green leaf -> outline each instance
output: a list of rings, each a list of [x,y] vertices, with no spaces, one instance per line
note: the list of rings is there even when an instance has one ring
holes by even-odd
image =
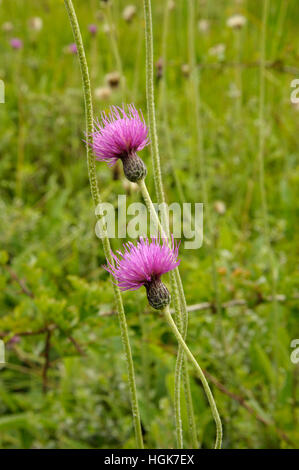
[[[22,414],[17,414],[6,416],[0,418],[0,429],[1,431],[13,429],[27,427],[25,426],[29,425],[30,420],[29,419],[29,415],[26,413],[20,413]]]

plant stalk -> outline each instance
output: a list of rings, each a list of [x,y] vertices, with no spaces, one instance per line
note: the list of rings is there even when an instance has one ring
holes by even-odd
[[[186,344],[175,323],[172,317],[168,305],[163,311],[167,321],[175,336],[178,342],[184,350],[186,355],[195,368],[199,376],[201,381],[210,405],[213,417],[215,421],[216,427],[216,436],[215,449],[221,449],[222,441],[222,426],[221,421],[214,398],[210,389],[209,385],[201,368],[194,357],[190,350]]]
[[[146,89],[148,113],[151,144],[151,150],[153,166],[155,188],[158,204],[165,203],[165,198],[163,184],[159,152],[155,110],[154,87],[153,41],[151,5],[151,0],[144,0],[145,28],[146,58]],[[178,268],[175,269],[176,277],[173,272],[170,275],[172,292],[175,299],[179,296],[180,302],[174,303],[176,314],[176,318],[180,320],[183,328],[188,315],[186,307],[186,302],[183,289],[179,289],[177,278],[180,276]],[[180,412],[180,387],[181,373],[183,361],[180,358],[180,351],[179,349],[177,361],[177,369],[175,375],[175,398],[176,430],[178,447],[183,447],[182,434],[182,430]],[[193,429],[195,429],[195,419],[194,415],[190,389],[189,378],[186,369],[183,375],[185,394],[185,399],[187,404],[188,422],[192,422]],[[169,226],[167,222],[167,217],[165,204],[162,204],[162,220],[166,229],[167,237],[170,241]],[[194,430],[190,432],[194,437]],[[190,393],[187,393],[188,389]]]
[[[83,89],[85,104],[86,126],[86,142],[88,172],[92,198],[94,203],[95,208],[101,203],[101,199],[98,187],[96,174],[95,159],[91,148],[89,144],[93,130],[93,112],[91,91],[88,67],[87,63],[81,34],[75,10],[73,5],[72,0],[64,0],[69,17],[78,51],[81,72],[83,85]],[[121,337],[123,345],[127,367],[131,405],[137,448],[144,448],[140,419],[133,360],[129,338],[129,334],[121,294],[119,289],[113,282],[114,296],[120,325]],[[110,244],[106,229],[104,229],[102,235],[102,240],[104,252],[107,259],[110,263],[113,263]]]

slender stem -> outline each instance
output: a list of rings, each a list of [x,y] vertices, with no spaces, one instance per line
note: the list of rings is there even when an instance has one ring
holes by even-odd
[[[162,118],[165,137],[166,141],[167,151],[167,158],[169,159],[173,175],[173,179],[176,186],[180,201],[185,203],[185,198],[182,184],[177,173],[177,168],[173,156],[173,149],[172,140],[170,135],[170,131],[168,123],[167,96],[166,97],[167,82],[166,78],[167,74],[167,43],[169,19],[169,7],[168,2],[165,2],[164,11],[162,42],[162,51],[161,55],[162,63],[162,73],[160,91],[160,100],[162,111]]]
[[[182,422],[180,414],[180,374],[182,369],[182,374],[189,429],[193,447],[198,449],[198,444],[195,419],[191,391],[187,362],[182,348],[179,346],[175,369],[175,406],[177,427],[177,437],[178,447],[183,447]],[[161,80],[161,92],[160,97],[162,109],[162,115],[167,146],[167,152],[171,166],[174,180],[181,202],[185,202],[185,198],[181,182],[177,174],[176,167],[173,157],[173,150],[168,123],[167,99],[166,94],[167,85],[166,81],[167,53],[167,43],[169,19],[169,7],[168,2],[165,2],[163,18],[162,53],[162,62],[163,70]],[[183,326],[183,336],[186,340],[188,321],[187,306],[186,304],[182,282],[177,268],[174,272],[174,284],[179,294],[178,296],[181,300],[181,309],[179,304],[177,309],[182,311],[181,318],[176,314],[176,323],[179,327],[179,331]]]
[[[273,321],[274,327],[272,343],[273,343],[274,359],[274,364],[277,371],[278,364],[277,336],[278,332],[278,311],[276,297],[276,286],[278,273],[276,271],[274,254],[271,246],[269,230],[267,201],[265,185],[264,159],[265,147],[265,76],[266,54],[266,34],[269,5],[269,0],[264,0],[263,5],[262,23],[261,46],[260,71],[260,85],[259,108],[259,135],[258,156],[259,188],[261,200],[261,205],[263,224],[263,232],[269,256],[269,262],[271,273],[271,287],[273,302]],[[276,372],[276,388],[278,385],[278,375]],[[274,406],[276,402],[274,399],[273,404]]]
[[[161,223],[152,201],[145,182],[144,180],[141,180],[137,182],[138,185],[141,193],[151,217],[154,220],[157,227],[161,234],[162,238],[168,239],[168,237]]]
[[[183,375],[183,381],[186,405],[187,409],[189,428],[192,440],[193,447],[198,448],[198,443],[196,431],[196,426],[189,379],[186,362],[182,348],[179,346],[175,370],[175,406],[176,428],[177,443],[179,448],[183,447],[182,423],[180,409],[180,384],[181,370]],[[186,338],[187,332],[188,321],[187,306],[183,290],[183,286],[181,280],[178,269],[170,272],[170,275],[172,290],[174,296],[175,318],[180,330],[182,328],[183,337]],[[161,223],[158,216],[149,194],[144,180],[140,180],[138,185],[149,212],[163,238],[168,238]]]
[[[176,427],[176,431],[177,447],[181,449],[183,448],[183,431],[181,413],[181,380],[183,363],[184,359],[184,355],[182,347],[179,344],[179,348],[176,360],[175,371],[174,396],[175,418]],[[171,286],[171,290],[174,295],[175,317],[175,321],[178,327],[181,332],[182,326],[182,316],[180,313],[180,299],[178,289],[174,288],[176,287],[175,282],[176,282],[175,275],[174,271],[171,271],[170,274]]]
[[[181,359],[183,356],[182,369],[183,385],[184,389],[185,399],[187,410],[189,429],[192,441],[193,448],[198,448],[198,443],[195,418],[193,405],[192,398],[190,382],[188,373],[188,369],[186,357],[184,357],[183,351],[179,348],[176,367],[179,367]],[[182,328],[182,332],[184,340],[185,340],[187,336],[188,322],[188,315],[187,304],[185,298],[182,281],[178,269],[175,269],[174,273],[181,301],[182,317],[183,322]]]
[[[101,199],[97,183],[95,163],[95,159],[91,149],[88,144],[93,130],[93,113],[91,91],[88,67],[79,26],[75,11],[71,0],[65,0],[65,4],[69,17],[77,47],[82,77],[85,105],[86,123],[87,157],[88,171],[92,197],[95,207],[101,203]],[[124,349],[128,373],[128,377],[131,405],[137,448],[143,448],[143,441],[138,404],[135,377],[132,355],[129,339],[129,334],[121,295],[118,287],[114,283],[114,294],[121,332],[121,337]],[[111,249],[109,240],[106,229],[104,230],[102,236],[103,247],[105,255],[109,262],[112,263]]]
[[[212,280],[214,293],[218,325],[222,337],[223,349],[226,350],[226,342],[222,324],[221,311],[221,307],[216,262],[216,251],[215,236],[212,218],[212,216],[209,205],[207,184],[206,179],[206,168],[204,155],[203,138],[203,132],[201,112],[201,101],[198,68],[196,64],[195,44],[196,44],[194,29],[195,21],[194,0],[188,0],[188,20],[189,25],[188,30],[188,38],[189,60],[191,73],[192,101],[194,108],[195,120],[194,120],[197,137],[197,152],[199,160],[200,172],[200,177],[199,175],[202,196],[205,207],[207,226],[210,245]]]
[[[264,159],[265,137],[265,120],[264,116],[265,98],[265,81],[264,77],[265,67],[265,57],[266,35],[266,27],[268,11],[268,0],[264,0],[263,7],[262,29],[261,40],[260,74],[260,85],[259,108],[259,149],[258,153],[259,173],[259,184],[260,188],[261,204],[263,219],[264,229],[264,233],[268,239],[268,227],[267,204],[265,188],[264,175]]]
[[[146,85],[147,103],[151,144],[154,178],[157,200],[159,204],[164,203],[165,201],[159,152],[155,110],[154,86],[153,43],[152,23],[151,4],[151,0],[144,0],[145,28],[146,58]],[[172,293],[176,296],[178,290],[180,299],[180,305],[175,304],[176,314],[176,318],[182,317],[182,322],[184,322],[188,315],[186,307],[186,302],[183,289],[179,289],[177,281],[177,277],[180,276],[178,268],[176,268],[177,275],[176,278],[171,274]],[[176,404],[177,416],[180,412],[180,405],[179,401],[180,397],[180,381],[181,373],[176,373]],[[190,403],[191,393],[185,395],[186,402],[188,402],[187,411],[192,413],[188,420],[193,422],[193,427],[195,427],[195,421],[192,403]],[[181,425],[181,418],[176,421],[176,426],[178,441],[178,446],[182,446],[181,438],[182,434]],[[167,221],[166,209],[165,204],[162,205],[162,220],[165,224],[167,234],[169,240],[169,227]],[[186,373],[184,375],[184,381],[190,380]],[[178,368],[182,362],[179,360]]]
[[[109,1],[106,8],[106,17],[109,28],[109,34],[111,47],[115,60],[118,71],[120,75],[120,81],[122,97],[122,101],[125,102],[126,100],[126,89],[125,78],[123,73],[123,69],[121,57],[119,51],[116,34],[115,30],[115,26],[112,20],[111,13],[111,5]]]
[[[168,306],[162,311],[165,315],[166,319],[176,338],[178,342],[182,347],[186,355],[195,368],[199,376],[201,381],[210,405],[213,417],[215,421],[216,427],[216,436],[215,449],[220,449],[222,444],[222,426],[221,421],[214,398],[204,374],[201,368],[194,357],[190,350],[186,344],[175,323],[172,317]]]
[[[151,144],[153,164],[155,186],[158,203],[163,203],[165,199],[162,178],[157,134],[155,110],[154,89],[154,79],[153,50],[152,16],[151,11],[151,0],[144,0],[145,26],[146,59],[146,89],[149,125]]]

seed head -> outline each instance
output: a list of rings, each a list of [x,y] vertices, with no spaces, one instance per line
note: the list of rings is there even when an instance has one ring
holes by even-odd
[[[227,26],[233,29],[240,29],[244,27],[247,21],[246,17],[242,15],[238,14],[236,14],[228,18],[226,25],[227,23]]]
[[[188,77],[190,74],[190,68],[189,64],[182,64],[181,68],[182,74],[186,77]]]
[[[37,32],[41,31],[41,30],[43,27],[43,22],[42,18],[38,17],[34,17],[30,18],[28,23],[29,29],[30,29]]]
[[[198,28],[201,33],[206,33],[208,32],[210,28],[210,24],[209,20],[205,19],[200,19],[198,23]]]
[[[109,99],[112,93],[110,88],[105,86],[106,87],[99,87],[94,90],[94,94],[95,98],[101,101],[105,101]]]
[[[108,85],[112,88],[117,88],[119,84],[121,79],[121,75],[116,71],[117,72],[112,72],[107,74],[105,78]]]
[[[10,22],[4,22],[2,25],[2,30],[5,32],[11,32],[14,28],[13,24]]]
[[[136,13],[136,9],[135,5],[129,5],[125,7],[122,14],[123,17],[126,22],[130,23],[134,17]]]

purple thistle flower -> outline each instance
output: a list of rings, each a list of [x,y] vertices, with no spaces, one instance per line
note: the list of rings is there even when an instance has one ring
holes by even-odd
[[[72,43],[69,45],[69,49],[70,53],[75,54],[77,54],[78,51],[77,46],[75,43]]]
[[[106,162],[109,166],[113,166],[119,158],[123,163],[125,175],[130,181],[135,182],[145,177],[146,173],[146,168],[142,160],[137,156],[136,152],[141,150],[149,144],[148,129],[146,125],[141,110],[140,115],[133,104],[127,106],[128,110],[126,113],[124,106],[120,107],[112,106],[107,116],[106,112],[101,114],[101,123],[99,120],[95,121],[95,131],[92,135],[93,142],[90,144],[98,160]]]
[[[15,335],[7,342],[7,346],[14,346],[12,345],[17,344],[21,341],[21,337],[17,335]]]
[[[140,238],[136,246],[131,242],[124,244],[124,252],[117,251],[118,257],[113,252],[112,255],[116,266],[107,261],[108,265],[104,267],[115,279],[121,291],[132,290],[136,290],[144,285],[147,291],[147,295],[150,305],[154,308],[160,310],[170,303],[170,295],[166,287],[161,280],[162,275],[176,268],[180,263],[178,256],[179,245],[175,243],[172,236],[172,243],[170,247],[167,240],[158,238],[146,239]]]
[[[23,46],[23,41],[21,39],[17,38],[13,38],[10,40],[10,44],[13,49],[17,49],[17,50],[22,48]]]
[[[89,32],[93,35],[96,35],[98,28],[96,24],[89,24],[88,27]]]

